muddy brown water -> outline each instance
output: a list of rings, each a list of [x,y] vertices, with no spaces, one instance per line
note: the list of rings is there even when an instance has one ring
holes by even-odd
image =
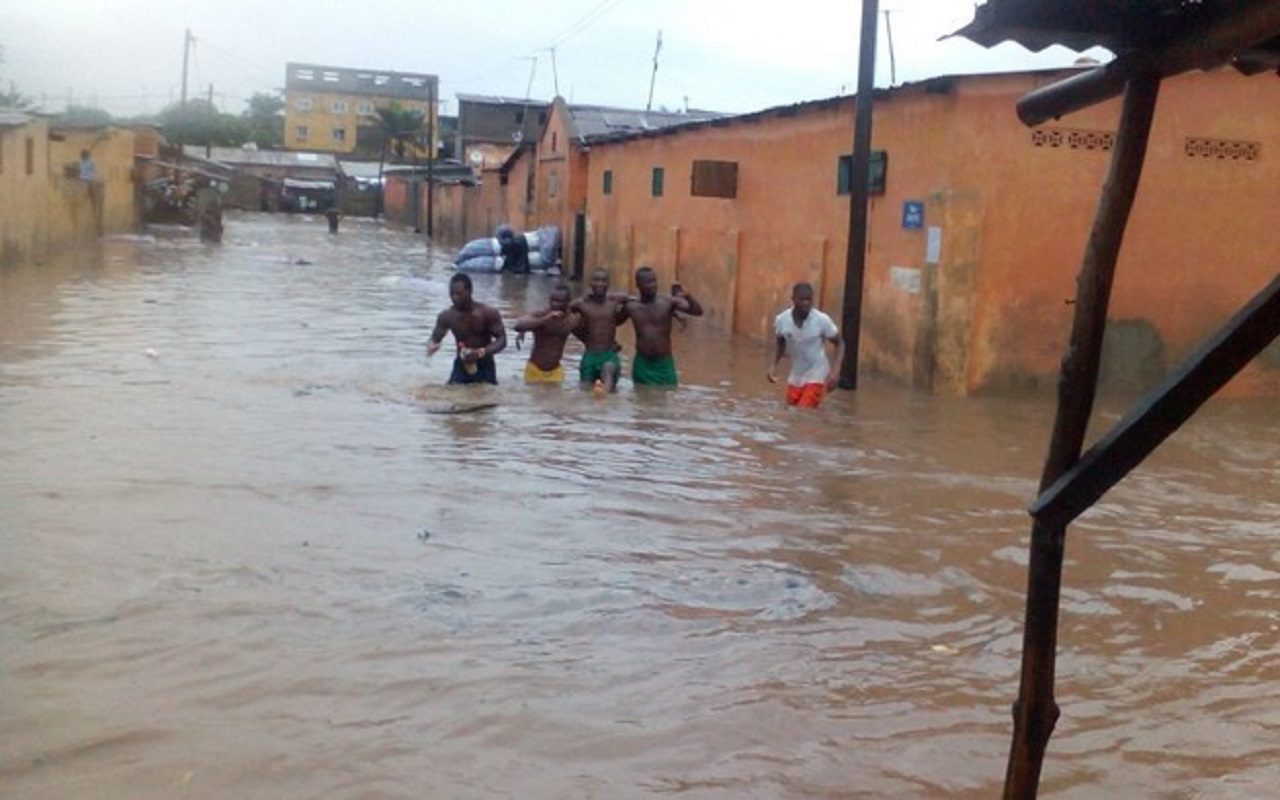
[[[693,322],[676,336],[683,388],[595,399],[575,386],[524,388],[514,348],[499,356],[500,387],[460,395],[499,404],[468,415],[431,413],[461,396],[443,389],[449,359],[422,353],[432,320],[447,299],[445,257],[425,257],[420,238],[355,219],[330,238],[321,218],[232,215],[221,248],[170,234],[0,271],[0,796],[7,798],[612,798],[991,797],[999,794],[1020,643],[1028,504],[1045,450],[1053,405],[1047,400],[925,398],[871,379],[813,414],[786,410],[763,377],[766,349],[713,336]],[[1280,427],[1273,403],[1214,402],[1070,532],[1058,689],[1064,712],[1047,759],[1042,793],[1048,797],[1259,798],[1280,787]],[[552,278],[477,276],[475,293],[512,316],[544,302]]]

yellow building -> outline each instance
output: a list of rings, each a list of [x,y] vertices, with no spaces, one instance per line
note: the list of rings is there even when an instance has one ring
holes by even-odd
[[[100,235],[132,230],[136,223],[133,175],[135,137],[133,132],[108,126],[92,127],[51,127],[45,118],[20,112],[0,111],[0,264],[19,261],[96,240]],[[97,174],[93,180],[79,179],[79,154],[88,150]]]
[[[382,135],[377,109],[390,107],[394,103],[402,108],[422,112],[426,117],[421,141],[407,154],[424,157],[427,123],[439,141],[437,106],[438,79],[435,75],[337,67],[311,64],[287,63],[286,69],[284,145],[287,149],[343,153],[360,153],[375,157],[381,149]]]

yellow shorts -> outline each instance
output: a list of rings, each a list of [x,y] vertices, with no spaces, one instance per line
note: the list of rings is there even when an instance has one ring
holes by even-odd
[[[555,369],[548,371],[543,370],[532,362],[528,362],[525,369],[524,378],[526,384],[555,383],[563,383],[564,379],[564,372],[563,365],[558,365]]]

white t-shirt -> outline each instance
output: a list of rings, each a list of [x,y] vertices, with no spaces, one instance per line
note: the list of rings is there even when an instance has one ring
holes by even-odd
[[[786,354],[790,356],[791,368],[787,384],[794,386],[824,382],[829,374],[829,362],[824,349],[824,339],[832,339],[838,336],[838,328],[828,315],[816,309],[811,310],[801,326],[796,325],[791,308],[777,315],[775,322],[775,333],[786,340]]]

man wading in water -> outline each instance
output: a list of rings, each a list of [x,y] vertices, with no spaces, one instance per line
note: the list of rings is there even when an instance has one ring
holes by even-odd
[[[843,359],[844,342],[831,318],[821,311],[813,308],[814,292],[810,283],[802,282],[794,285],[792,295],[792,308],[778,314],[775,320],[776,347],[774,360],[767,374],[769,382],[777,382],[777,368],[785,354],[791,357],[791,370],[787,381],[786,404],[806,408],[818,408],[825,394],[835,387],[838,368]],[[829,364],[825,350],[825,343],[832,343],[836,348],[835,358]]]
[[[621,363],[616,336],[617,327],[627,318],[626,305],[629,299],[608,294],[608,271],[602,268],[592,270],[589,293],[571,305],[571,310],[581,315],[582,321],[574,333],[584,344],[586,350],[580,362],[580,378],[583,383],[592,383],[598,391],[615,391],[621,368]]]
[[[632,380],[635,385],[676,387],[678,378],[672,351],[671,333],[673,321],[677,312],[693,316],[702,316],[703,308],[695,298],[685,293],[679,283],[673,284],[671,297],[657,295],[657,276],[651,267],[643,266],[636,270],[635,280],[640,297],[624,305],[624,312],[633,322],[636,339],[636,352],[632,365]]]
[[[527,332],[533,332],[534,343],[525,371],[525,384],[562,383],[564,378],[564,370],[561,362],[563,351],[569,335],[580,325],[582,317],[577,313],[569,311],[570,289],[566,284],[559,284],[552,291],[549,298],[549,307],[546,311],[521,318],[515,325],[518,347]]]
[[[466,273],[457,273],[451,279],[449,284],[452,306],[439,314],[427,348],[427,356],[434,355],[440,348],[446,333],[453,332],[458,348],[448,384],[497,383],[496,366],[493,356],[506,347],[506,334],[500,313],[492,307],[472,300],[472,281]]]

